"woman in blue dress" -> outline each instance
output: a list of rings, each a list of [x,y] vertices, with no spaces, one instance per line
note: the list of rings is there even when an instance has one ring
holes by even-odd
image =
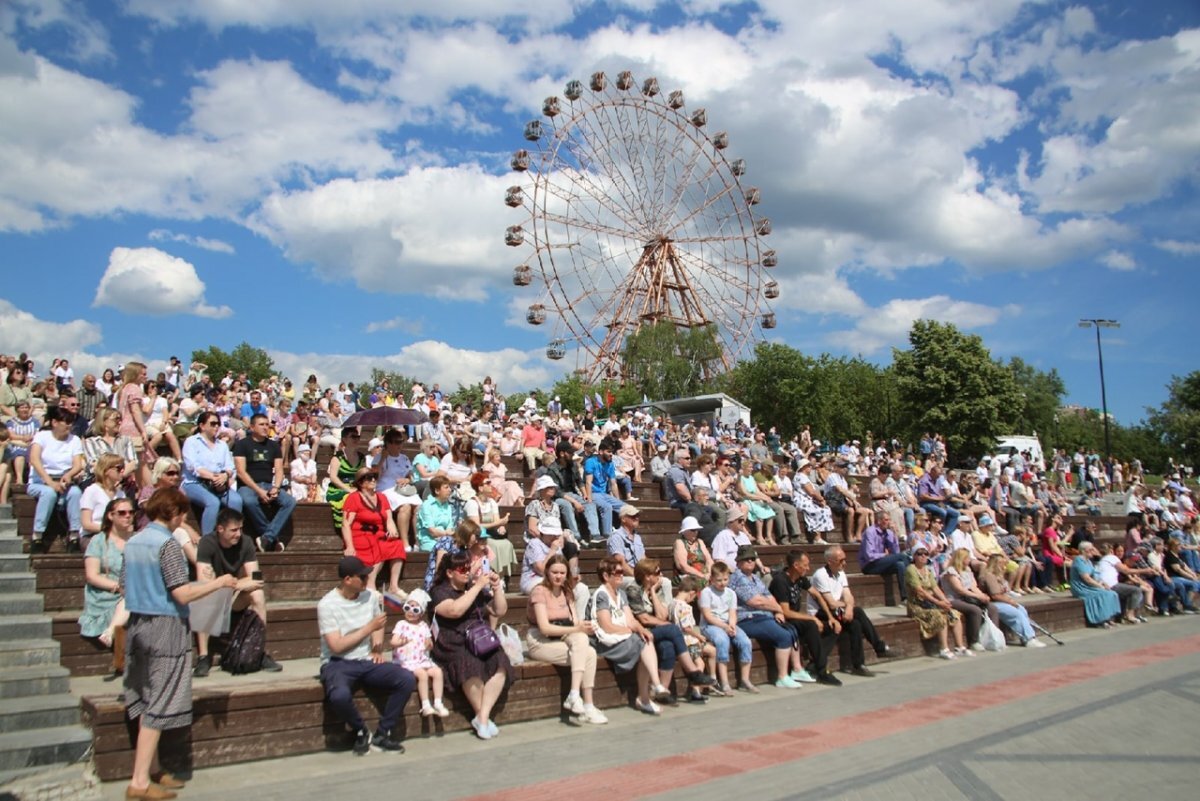
[[[1097,577],[1097,571],[1094,562],[1100,559],[1099,551],[1093,543],[1085,541],[1081,546],[1080,552],[1071,563],[1070,572],[1070,587],[1072,595],[1084,601],[1086,619],[1089,625],[1112,628],[1112,620],[1120,616],[1121,612],[1119,596],[1113,591],[1106,588]]]

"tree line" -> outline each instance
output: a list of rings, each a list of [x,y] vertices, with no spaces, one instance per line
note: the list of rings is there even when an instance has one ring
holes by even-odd
[[[759,428],[775,427],[786,439],[808,425],[814,437],[834,445],[851,438],[887,437],[914,444],[926,431],[944,434],[951,454],[962,460],[991,452],[997,435],[1038,433],[1044,448],[1104,450],[1103,419],[1095,410],[1063,410],[1066,386],[1056,370],[1043,371],[1016,356],[1006,361],[993,358],[980,336],[963,332],[951,324],[918,319],[909,331],[907,348],[894,348],[891,366],[879,366],[857,356],[809,355],[780,342],[759,342],[751,357],[728,368],[722,362],[715,329],[683,330],[666,321],[644,327],[627,339],[623,353],[627,380],[587,386],[577,374],[567,374],[548,389],[538,388],[505,396],[511,409],[532,393],[542,407],[556,394],[570,411],[627,407],[641,403],[723,391],[750,407]],[[1167,400],[1134,426],[1110,421],[1113,455],[1123,461],[1140,458],[1148,470],[1163,470],[1169,457],[1191,464],[1200,452],[1200,370],[1170,381]],[[193,352],[218,380],[228,369],[257,381],[273,375],[273,364],[267,353],[244,342],[228,353],[215,347]],[[406,393],[417,378],[375,369],[358,386],[374,389],[386,378],[391,389]],[[482,383],[442,388],[451,403],[482,407]]]

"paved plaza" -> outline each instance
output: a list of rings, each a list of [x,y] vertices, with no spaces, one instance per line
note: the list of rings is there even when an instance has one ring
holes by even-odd
[[[180,799],[202,801],[243,797],[296,800],[395,797],[414,800],[577,801],[653,798],[657,801],[888,799],[1106,799],[1135,798],[1152,787],[1156,797],[1170,797],[1195,786],[1197,717],[1200,705],[1200,618],[1182,617],[1112,631],[1079,630],[1064,634],[1065,646],[1036,650],[1016,649],[955,662],[913,658],[881,667],[877,679],[846,678],[843,689],[810,685],[797,692],[764,688],[762,695],[711,700],[706,706],[680,705],[654,720],[630,710],[611,710],[608,726],[577,728],[552,720],[503,727],[499,738],[486,744],[464,733],[406,741],[406,755],[326,753],[198,771]],[[104,786],[104,798],[122,798],[124,781]]]

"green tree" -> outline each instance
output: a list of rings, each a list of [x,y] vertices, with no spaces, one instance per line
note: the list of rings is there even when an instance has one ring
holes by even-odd
[[[788,345],[771,342],[760,342],[755,346],[754,358],[740,362],[722,378],[720,385],[723,391],[748,406],[752,411],[752,419],[760,426],[774,426],[787,435],[799,431],[804,424],[812,422],[814,405],[825,401],[818,391],[814,375],[814,360]]]
[[[966,335],[951,324],[928,320],[916,320],[909,332],[910,350],[893,350],[893,367],[898,398],[898,424],[901,432],[914,441],[925,431],[945,434],[952,458],[975,457],[992,450],[997,436],[1011,430],[1016,425],[1022,406],[1020,390],[1011,370],[994,360],[978,335]]]
[[[635,387],[639,396],[643,394],[653,400],[670,399],[695,395],[711,391],[712,383],[711,377],[719,370],[721,353],[714,326],[683,329],[669,321],[660,321],[643,327],[626,338],[622,357],[629,384]]]
[[[1158,434],[1160,439],[1175,455],[1186,463],[1194,463],[1200,459],[1200,371],[1194,371],[1183,377],[1174,376],[1167,386],[1168,398],[1159,408],[1149,410],[1148,426]]]
[[[1007,366],[1017,384],[1022,401],[1012,434],[1038,434],[1044,447],[1059,447],[1052,437],[1055,416],[1061,404],[1062,397],[1066,394],[1066,387],[1056,369],[1052,368],[1049,372],[1042,372],[1019,357],[1012,357]]]
[[[265,350],[254,347],[244,341],[228,353],[213,344],[206,349],[192,351],[192,361],[200,361],[208,366],[208,373],[217,383],[230,371],[236,376],[244,372],[253,384],[274,375],[273,361]]]

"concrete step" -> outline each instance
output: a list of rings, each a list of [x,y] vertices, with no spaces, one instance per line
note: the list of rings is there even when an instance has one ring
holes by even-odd
[[[0,620],[3,620],[3,616],[14,615],[34,615],[42,613],[44,609],[43,598],[39,593],[16,593],[0,594]]]
[[[66,694],[0,699],[0,734],[19,731],[77,725],[80,721],[79,701],[67,692]]]
[[[0,520],[14,520],[11,502],[4,504],[0,504]]]
[[[9,797],[20,799],[87,801],[103,801],[100,783],[88,762],[79,762],[70,765],[37,766],[0,771],[0,798]]]
[[[19,554],[23,553],[24,544],[22,538],[15,536],[15,531],[12,536],[5,533],[0,534],[0,554]]]
[[[19,667],[6,668],[0,675],[0,698],[12,698],[64,693],[69,692],[69,671],[57,664],[39,664]]]
[[[14,770],[35,766],[71,763],[83,759],[91,749],[91,731],[79,725],[69,725],[13,732],[0,734],[0,770]]]
[[[10,668],[43,665],[60,665],[61,647],[57,640],[47,639],[13,639],[0,641],[0,667],[6,671]]]
[[[38,639],[51,637],[51,621],[49,617],[38,614],[23,614],[1,613],[0,618],[0,640],[15,639]]]
[[[36,591],[36,575],[32,573],[0,573],[0,595],[28,593]]]
[[[25,573],[29,572],[29,558],[23,554],[17,553],[12,554],[0,554],[0,574],[6,574]]]

